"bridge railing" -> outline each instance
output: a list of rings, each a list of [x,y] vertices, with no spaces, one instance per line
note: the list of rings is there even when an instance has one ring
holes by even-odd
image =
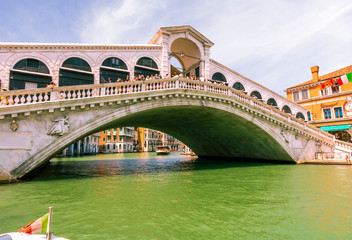
[[[61,87],[47,88],[29,89],[0,92],[0,108],[10,107],[14,105],[31,104],[53,101],[60,101],[87,98],[112,95],[155,91],[169,89],[183,89],[196,90],[230,96],[256,108],[269,113],[287,121],[296,123],[305,129],[312,129],[321,136],[332,138],[330,134],[323,131],[313,126],[309,125],[305,122],[279,110],[261,101],[228,86],[207,82],[182,78],[167,78],[165,79],[161,79],[113,83],[109,83],[85,85],[65,86]]]
[[[348,152],[352,152],[352,143],[350,143],[343,141],[335,139],[335,148],[341,150]]]

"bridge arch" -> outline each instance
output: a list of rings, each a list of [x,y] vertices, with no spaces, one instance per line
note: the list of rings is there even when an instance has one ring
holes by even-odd
[[[51,82],[52,78],[50,70],[44,62],[35,58],[23,58],[15,63],[13,67],[11,68],[10,73],[9,89],[12,90],[22,89],[37,88],[43,88],[47,86]]]
[[[184,74],[187,75],[195,75],[199,78],[201,74],[200,65],[200,61],[202,58],[202,53],[196,41],[192,41],[191,39],[182,37],[177,38],[170,41],[170,48],[169,56],[173,56],[174,57],[179,61],[182,66],[184,70]]]
[[[233,157],[257,159],[266,159],[293,162],[297,157],[282,136],[261,118],[253,119],[252,115],[224,102],[216,102],[209,100],[200,101],[192,98],[176,99],[164,99],[160,98],[159,100],[142,102],[135,105],[130,105],[109,109],[103,114],[92,113],[90,120],[83,124],[77,120],[78,115],[83,113],[73,112],[69,117],[72,123],[72,130],[66,134],[54,140],[50,144],[46,143],[46,145],[18,167],[13,173],[17,177],[22,177],[21,174],[30,172],[34,165],[38,167],[48,161],[54,156],[65,148],[78,140],[97,132],[110,128],[132,126],[141,126],[162,131],[177,138],[193,149],[198,156],[211,157],[211,156],[226,157]],[[53,115],[60,116],[62,113],[57,112]],[[83,114],[87,115],[87,111]]]

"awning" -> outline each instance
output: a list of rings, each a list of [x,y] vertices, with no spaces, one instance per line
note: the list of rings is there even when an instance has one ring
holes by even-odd
[[[320,127],[321,130],[326,131],[340,131],[347,130],[352,126],[350,125],[337,125],[335,126],[328,126]]]

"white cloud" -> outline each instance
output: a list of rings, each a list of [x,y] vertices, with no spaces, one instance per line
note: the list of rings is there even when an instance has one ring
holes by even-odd
[[[199,0],[191,1],[126,0],[112,2],[108,1],[95,3],[85,17],[81,34],[82,42],[107,43],[147,43],[159,27],[181,25],[187,24],[191,25],[215,43],[211,50],[211,57],[244,75],[282,94],[284,89],[291,86],[311,79],[309,67],[319,64],[322,74],[351,64],[348,52],[352,51],[350,28],[349,24],[352,20],[352,4],[347,0],[332,1],[328,0],[292,1],[271,0],[263,1],[259,0],[235,1],[228,0],[218,1],[203,1]]]
[[[122,1],[114,1],[116,2],[107,1],[105,5],[100,2],[95,2],[92,7],[92,11],[87,13],[81,34],[82,41],[86,42],[95,43],[144,43],[146,33],[138,31],[144,26],[150,29],[153,25],[152,20],[156,13],[163,9],[164,5],[163,3],[156,0],[126,0]]]

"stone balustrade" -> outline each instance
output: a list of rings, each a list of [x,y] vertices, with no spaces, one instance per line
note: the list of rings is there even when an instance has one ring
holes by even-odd
[[[108,83],[89,85],[82,85],[47,88],[29,89],[8,91],[0,92],[0,108],[10,108],[14,105],[32,104],[39,103],[57,101],[63,101],[112,95],[155,91],[169,89],[184,89],[202,91],[224,95],[232,97],[244,104],[260,110],[299,127],[304,130],[299,133],[303,135],[308,135],[308,132],[323,139],[328,138],[332,139],[332,135],[304,122],[302,119],[298,119],[291,115],[283,112],[259,100],[228,86],[182,78],[169,78],[165,79],[125,82],[115,83]],[[294,130],[292,128],[286,130]]]

